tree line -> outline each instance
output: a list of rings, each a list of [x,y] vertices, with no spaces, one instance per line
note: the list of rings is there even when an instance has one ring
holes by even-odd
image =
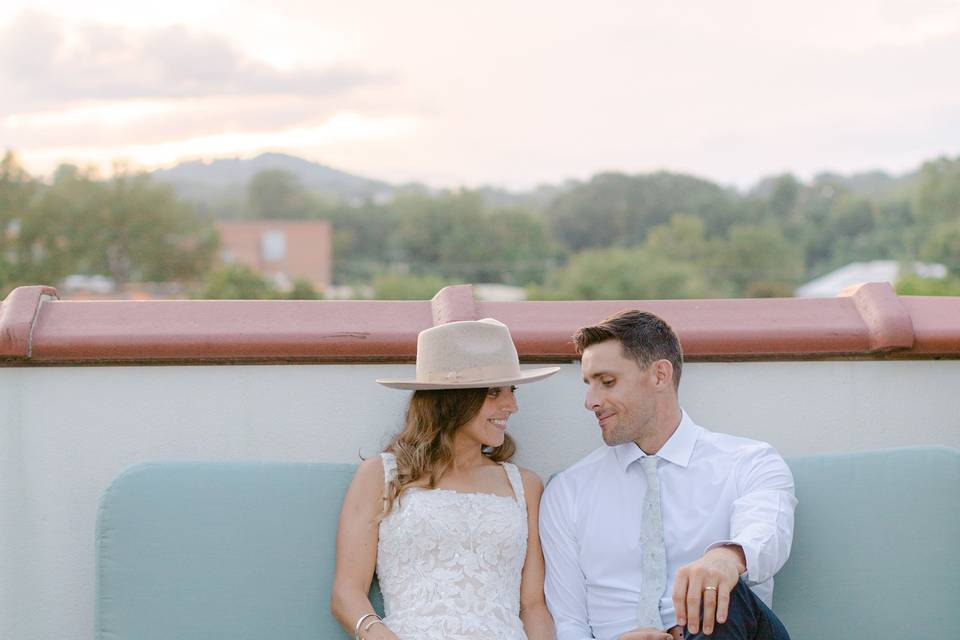
[[[663,172],[636,175],[606,173],[546,191],[550,198],[507,197],[491,190],[429,191],[421,188],[402,191],[389,200],[346,204],[306,189],[293,174],[277,170],[260,171],[240,193],[226,193],[220,203],[198,205],[177,196],[173,188],[146,175],[119,171],[109,179],[63,164],[47,182],[30,175],[8,151],[0,166],[0,292],[25,283],[57,283],[70,274],[104,274],[118,282],[173,281],[191,283],[191,294],[204,297],[318,297],[304,282],[285,294],[248,268],[218,266],[215,218],[329,219],[333,230],[334,280],[382,298],[430,298],[441,285],[463,282],[523,285],[532,299],[633,299],[789,296],[799,284],[850,262],[880,259],[945,263],[950,277],[935,282],[907,276],[898,286],[903,293],[960,295],[960,157],[931,160],[910,176],[822,174],[806,182],[790,174],[768,177],[745,193],[691,175]]]

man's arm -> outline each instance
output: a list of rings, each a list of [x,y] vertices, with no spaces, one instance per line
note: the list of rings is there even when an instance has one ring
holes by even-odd
[[[575,537],[574,519],[572,515],[574,505],[572,496],[568,495],[558,478],[553,478],[544,491],[540,509],[540,534],[546,566],[544,589],[548,607],[554,618],[557,640],[585,640],[594,638],[587,619],[585,578],[579,564],[577,543]]]
[[[794,512],[797,504],[792,473],[782,457],[768,444],[752,455],[744,458],[739,475],[740,496],[733,504],[731,519],[731,542],[742,547],[745,557],[747,582],[751,584],[761,583],[773,577],[785,563],[790,554],[794,525]]]
[[[693,633],[698,632],[701,606],[703,610],[703,632],[711,634],[716,623],[724,623],[728,611],[729,594],[743,573],[749,583],[759,583],[769,579],[784,565],[790,551],[796,502],[792,474],[783,460],[769,444],[746,451],[736,466],[739,497],[731,507],[730,539],[711,544],[700,559],[681,568],[677,574],[673,596],[678,624],[688,626]]]

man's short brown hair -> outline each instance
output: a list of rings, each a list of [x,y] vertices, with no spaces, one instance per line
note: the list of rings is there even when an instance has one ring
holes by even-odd
[[[667,322],[654,314],[637,310],[626,310],[609,317],[599,324],[578,329],[573,338],[577,352],[582,355],[583,351],[592,345],[611,340],[620,341],[626,355],[633,358],[642,369],[663,358],[672,364],[674,386],[678,387],[681,375],[683,358],[681,345],[675,333]]]

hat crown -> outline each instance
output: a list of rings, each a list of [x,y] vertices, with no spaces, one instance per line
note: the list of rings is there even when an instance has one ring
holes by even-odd
[[[517,350],[506,325],[490,317],[480,320],[460,321],[434,326],[419,333],[417,343],[416,377],[412,379],[377,379],[378,383],[397,389],[420,390],[497,387],[534,382],[547,378],[559,371],[559,366],[521,370]]]
[[[417,347],[416,378],[418,382],[443,383],[467,383],[521,376],[518,355],[508,329],[504,324],[492,319],[484,319],[477,321],[459,321],[436,326],[419,333]]]

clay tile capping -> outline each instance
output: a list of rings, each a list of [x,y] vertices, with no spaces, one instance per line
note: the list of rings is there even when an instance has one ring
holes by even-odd
[[[813,300],[799,299],[765,299],[761,300],[705,300],[484,303],[480,305],[482,314],[498,317],[511,327],[519,348],[528,355],[576,357],[570,337],[578,327],[596,324],[608,316],[626,309],[638,309],[655,313],[668,321],[679,335],[687,359],[747,359],[789,356],[800,357],[868,353],[871,349],[870,337],[860,317],[848,302],[840,299]]]
[[[457,321],[480,319],[477,315],[472,286],[468,285],[454,285],[445,287],[438,292],[431,301],[434,325]]]
[[[117,301],[74,302],[50,303],[39,317],[35,331],[33,361],[55,363],[166,362],[258,362],[411,360],[415,355],[417,333],[432,323],[429,302],[337,301]]]
[[[934,297],[918,296],[916,297],[900,297],[901,302],[911,317],[915,335],[914,345],[909,353],[914,356],[951,357],[956,358],[960,357],[960,297]]]
[[[897,297],[888,284],[868,284],[834,299],[732,299],[710,300],[489,302],[475,300],[471,285],[447,286],[430,301],[60,301],[50,287],[25,287],[14,290],[0,308],[0,360],[4,364],[183,364],[347,362],[411,362],[415,357],[417,333],[436,323],[493,316],[509,325],[522,360],[562,362],[577,359],[570,337],[578,327],[593,324],[622,309],[637,308],[660,314],[675,327],[690,361],[850,358],[960,358],[960,298]]]
[[[40,286],[17,287],[0,305],[0,361],[5,360],[29,359],[32,354],[32,335],[37,317],[44,302],[57,296],[56,290],[50,287]]]

